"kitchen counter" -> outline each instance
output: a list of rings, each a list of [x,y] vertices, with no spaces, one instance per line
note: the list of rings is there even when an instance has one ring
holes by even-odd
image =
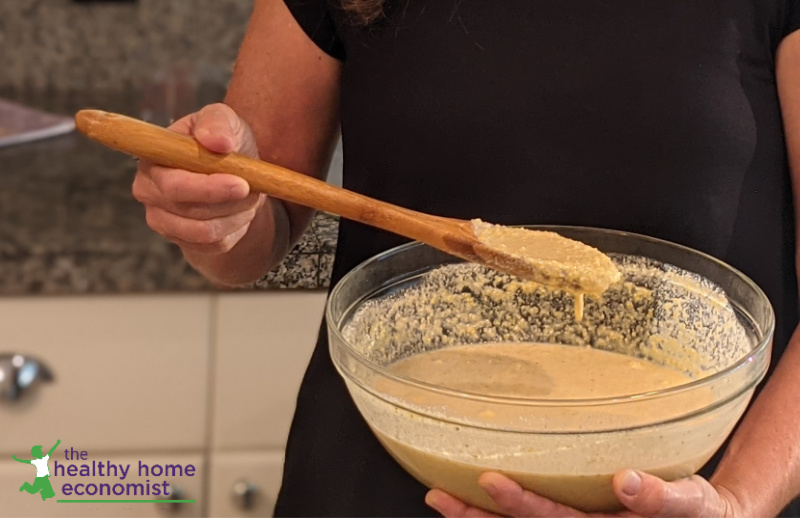
[[[178,248],[154,233],[146,226],[143,207],[133,199],[130,189],[137,163],[131,158],[105,148],[74,132],[68,135],[23,145],[0,148],[0,295],[171,292],[214,290],[212,286],[185,262]],[[331,215],[317,215],[309,230],[281,265],[258,282],[252,289],[325,289],[329,284],[338,223]],[[0,91],[0,97],[21,102],[57,113],[70,114],[83,107],[94,107],[141,117],[141,99],[136,93],[85,96],[55,92],[19,95]]]

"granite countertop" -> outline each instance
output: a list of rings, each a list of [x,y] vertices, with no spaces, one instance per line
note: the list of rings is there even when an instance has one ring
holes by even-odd
[[[75,132],[64,136],[22,145],[0,148],[0,295],[171,292],[214,290],[212,286],[183,260],[180,250],[150,230],[145,223],[143,207],[130,195],[136,164],[131,157],[106,149]],[[325,289],[329,284],[338,224],[334,217],[318,213],[306,234],[281,265],[258,282],[252,289]],[[39,97],[23,96],[17,99],[5,92],[0,92],[4,98],[19,101],[57,113],[71,114],[78,109],[89,106],[137,116],[139,97],[134,93],[85,96],[54,92]]]

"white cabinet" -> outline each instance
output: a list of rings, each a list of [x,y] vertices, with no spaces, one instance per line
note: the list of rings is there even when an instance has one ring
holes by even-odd
[[[11,404],[0,403],[0,460],[12,454],[28,453],[34,444],[51,444],[60,439],[64,445],[90,451],[149,450],[198,450],[204,446],[209,358],[209,331],[211,312],[211,296],[169,296],[14,298],[0,299],[0,353],[17,353],[37,357],[52,370],[55,379]]]
[[[326,298],[325,292],[294,291],[282,293],[256,294],[248,293],[220,295],[217,301],[214,364],[214,394],[212,408],[212,436],[210,516],[271,516],[281,479],[283,466],[283,454],[301,380],[315,345]],[[237,482],[251,485],[256,492],[252,508],[243,507],[241,498],[232,497]]]
[[[55,378],[12,402],[0,400],[0,518],[46,516],[271,516],[281,481],[284,449],[300,382],[315,344],[326,297],[325,292],[300,290],[176,295],[38,297],[12,297],[0,299],[0,354],[15,353],[39,359],[51,369]],[[195,473],[169,483],[183,492],[181,498],[197,502],[180,504],[148,503],[59,503],[68,475],[55,471],[55,460],[61,465],[86,463],[96,459],[135,466],[140,462],[193,464]],[[51,482],[57,497],[45,500],[18,490],[24,482],[34,482],[35,467],[11,461],[11,454],[28,459],[33,445],[42,445],[45,451],[57,440],[63,441],[50,460]],[[66,462],[65,448],[88,452],[88,460]],[[83,484],[109,482],[89,477],[80,477]]]
[[[217,302],[217,329],[215,343],[213,415],[212,443],[215,449],[284,448],[295,405],[298,389],[315,344],[326,298],[324,292],[304,291],[293,291],[282,293],[248,293],[219,295]]]
[[[283,450],[255,450],[251,452],[214,452],[211,456],[211,465],[210,492],[208,495],[209,517],[264,517],[272,515],[277,495],[280,488],[283,470]]]

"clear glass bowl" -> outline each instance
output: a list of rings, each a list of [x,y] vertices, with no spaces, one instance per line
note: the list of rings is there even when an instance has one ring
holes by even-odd
[[[742,273],[703,253],[650,237],[614,231],[577,227],[537,226],[528,228],[554,231],[602,250],[622,265],[635,263],[639,266],[622,271],[626,280],[607,292],[602,301],[587,300],[584,321],[578,322],[570,311],[571,295],[551,292],[520,299],[520,305],[558,307],[563,310],[547,313],[548,326],[539,325],[545,311],[525,312],[527,334],[522,339],[514,320],[491,323],[492,328],[462,336],[450,329],[430,339],[430,326],[437,313],[435,303],[399,325],[388,311],[361,328],[355,325],[361,309],[415,289],[436,268],[461,261],[420,243],[407,244],[371,258],[347,274],[333,289],[326,308],[330,353],[364,419],[392,456],[421,483],[446,491],[474,505],[496,511],[492,500],[477,486],[478,475],[489,470],[505,473],[528,489],[584,511],[612,511],[621,508],[610,484],[615,471],[633,467],[670,479],[689,476],[705,464],[725,440],[745,410],[769,364],[774,326],[774,312],[764,293]],[[692,382],[658,391],[646,388],[624,397],[563,400],[492,396],[453,390],[389,372],[386,366],[402,358],[441,347],[492,341],[529,341],[591,346],[646,358],[673,366],[692,364]],[[678,349],[650,343],[653,336],[677,337]],[[614,317],[635,307],[633,319]],[[514,281],[501,275],[500,287]],[[464,321],[474,322],[478,317],[464,314]],[[641,303],[641,293],[649,293],[647,303]],[[371,330],[366,339],[359,330]]]

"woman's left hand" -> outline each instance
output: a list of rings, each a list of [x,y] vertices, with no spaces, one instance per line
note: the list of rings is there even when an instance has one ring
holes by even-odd
[[[641,517],[663,518],[672,517],[718,517],[731,518],[743,516],[738,502],[731,492],[721,487],[716,487],[701,477],[696,476],[671,482],[666,482],[657,477],[636,471],[626,470],[616,474],[613,480],[614,491],[627,510],[613,514],[588,514],[555,502],[526,490],[510,479],[497,473],[484,473],[479,479],[479,484],[492,498],[505,515],[517,517],[577,518],[624,517],[628,518]],[[433,489],[427,494],[425,502],[446,517],[495,517],[499,515],[466,504],[441,490]]]

